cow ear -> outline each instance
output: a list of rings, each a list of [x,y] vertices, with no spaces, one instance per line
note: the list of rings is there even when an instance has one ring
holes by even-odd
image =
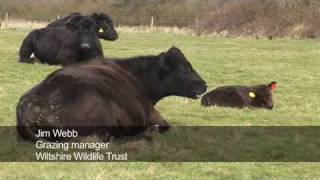
[[[180,56],[183,55],[181,51],[179,51],[181,50],[176,47],[174,46],[170,48],[167,52],[168,54],[176,56]]]
[[[171,47],[167,52],[163,53],[160,54],[161,58],[161,67],[162,67],[167,70],[171,70],[176,68],[179,64],[179,60],[181,57],[180,53],[181,54],[180,50],[174,47]]]
[[[99,20],[100,15],[96,13],[93,13],[92,15],[93,19],[97,20],[98,18]]]
[[[274,81],[272,82],[267,86],[273,91],[277,89],[277,85],[276,81]]]
[[[97,21],[102,21],[106,19],[109,19],[108,15],[107,15],[103,13],[97,14],[99,13],[93,13],[92,16],[92,18],[96,20]]]
[[[67,27],[69,27],[73,29],[78,29],[80,26],[80,21],[82,17],[81,16],[78,16],[71,18],[69,22],[67,22]]]
[[[169,65],[168,67],[166,60],[167,62],[167,54],[163,52],[164,53],[159,54],[159,66],[160,66],[162,70],[167,71],[171,70],[170,69]]]

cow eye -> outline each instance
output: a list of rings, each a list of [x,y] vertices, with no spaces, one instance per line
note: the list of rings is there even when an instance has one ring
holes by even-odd
[[[190,67],[186,67],[186,72],[188,73],[192,72],[192,69]]]
[[[101,23],[100,26],[100,28],[102,28],[106,30],[106,28],[107,30],[109,25],[106,23]]]

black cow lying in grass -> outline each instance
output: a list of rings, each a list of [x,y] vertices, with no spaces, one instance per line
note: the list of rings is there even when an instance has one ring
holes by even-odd
[[[86,127],[82,129],[78,128],[80,135],[98,134],[102,136],[106,134],[117,137],[135,135],[144,132],[147,128],[156,126],[161,133],[169,129],[169,124],[161,116],[154,107],[157,102],[166,97],[174,95],[196,99],[206,91],[206,83],[197,73],[179,49],[174,47],[169,50],[156,56],[145,56],[127,59],[110,60],[106,61],[100,59],[68,66],[49,75],[45,80],[21,97],[17,107],[17,129],[23,137],[33,140],[38,139],[35,135],[38,129],[50,128],[55,127],[61,128],[72,127]]]
[[[68,23],[66,27],[50,27],[32,31],[24,40],[20,48],[20,62],[32,63],[31,55],[33,52],[35,56],[39,59],[41,63],[47,63],[51,65],[65,65],[83,61],[90,60],[97,57],[103,56],[103,53],[100,42],[97,36],[95,31],[96,27],[95,22],[90,18],[84,17],[75,17]]]
[[[272,82],[268,84],[253,86],[228,86],[220,87],[204,95],[201,100],[201,104],[204,106],[223,106],[243,108],[244,107],[254,107],[272,109],[274,105],[273,104],[273,99],[272,94],[276,87],[276,82]]]
[[[79,13],[73,13],[61,19],[55,21],[49,24],[47,27],[54,27],[67,26],[67,25],[73,18],[78,17],[87,17],[92,19],[96,24],[96,32],[99,38],[111,41],[117,40],[118,38],[118,34],[116,30],[115,29],[113,21],[107,14],[101,13],[100,14],[94,13],[92,15],[88,16],[84,16]]]

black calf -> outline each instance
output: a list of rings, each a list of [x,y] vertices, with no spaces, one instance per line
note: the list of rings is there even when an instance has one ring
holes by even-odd
[[[95,31],[96,27],[95,22],[91,18],[75,17],[68,23],[66,27],[50,27],[32,31],[24,40],[20,48],[20,62],[31,63],[31,56],[32,52],[39,59],[41,63],[47,63],[51,65],[65,65],[74,63],[93,59],[97,57],[103,56],[103,52],[98,38]]]
[[[55,21],[49,24],[48,27],[58,27],[65,26],[74,18],[82,17],[83,19],[84,17],[91,18],[96,24],[96,32],[99,38],[106,40],[113,41],[118,39],[118,34],[116,30],[115,29],[113,21],[107,14],[103,13],[98,14],[96,13],[91,14],[93,15],[88,16],[84,16],[79,13],[73,13],[63,18]]]
[[[220,87],[206,94],[202,97],[201,102],[203,106],[223,106],[243,108],[244,107],[255,107],[271,109],[274,107],[273,102],[272,91],[276,89],[276,82],[271,82],[270,84],[266,84],[254,86],[228,86]]]

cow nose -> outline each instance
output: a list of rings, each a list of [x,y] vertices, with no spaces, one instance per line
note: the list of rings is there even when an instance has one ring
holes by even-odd
[[[204,84],[204,91],[206,92],[208,87],[207,84]]]
[[[88,43],[82,43],[81,46],[81,48],[85,49],[89,49],[90,48],[90,44]]]
[[[271,105],[267,106],[267,109],[272,110],[274,106],[275,105]]]
[[[205,82],[204,81],[200,81],[202,82],[199,82],[198,86],[200,91],[201,91],[201,94],[206,92],[207,90],[207,86]]]
[[[110,38],[110,40],[117,40],[119,37],[117,33],[113,34],[112,34]]]

